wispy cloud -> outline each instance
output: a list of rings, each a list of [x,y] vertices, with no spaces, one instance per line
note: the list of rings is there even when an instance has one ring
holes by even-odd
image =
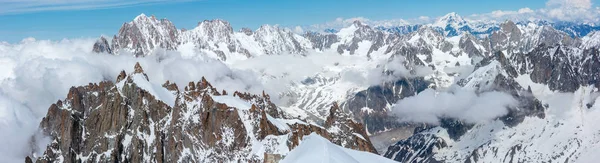
[[[523,8],[517,11],[498,10],[490,13],[472,15],[471,18],[475,19],[500,20],[537,20],[544,19],[542,20],[561,21],[586,22],[589,23],[598,23],[600,20],[600,8],[594,8],[591,0],[550,0],[546,2],[546,7],[540,9],[534,10],[527,8]]]
[[[0,0],[0,14],[14,14],[25,13],[38,12],[49,11],[72,10],[82,10],[103,9],[110,8],[127,7],[141,5],[149,5],[167,3],[181,2],[186,1],[194,1],[192,0],[130,0],[126,1],[118,0]]]

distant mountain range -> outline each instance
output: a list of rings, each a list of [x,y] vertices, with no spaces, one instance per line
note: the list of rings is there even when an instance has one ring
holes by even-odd
[[[159,54],[167,49],[175,51],[184,47],[193,47],[197,55],[222,61],[230,66],[237,62],[265,56],[288,56],[307,57],[330,54],[353,59],[351,64],[340,62],[320,67],[321,72],[309,75],[300,81],[289,81],[290,90],[273,96],[290,99],[278,106],[271,105],[267,95],[261,96],[234,94],[252,104],[256,112],[248,111],[249,119],[239,121],[252,123],[257,131],[234,130],[233,134],[252,135],[235,141],[233,147],[215,144],[220,136],[213,138],[210,133],[202,133],[204,139],[197,139],[193,132],[182,137],[160,133],[190,127],[216,130],[225,134],[226,130],[187,123],[195,119],[184,119],[161,128],[152,124],[160,121],[160,125],[166,125],[172,114],[187,115],[186,109],[196,103],[205,108],[197,114],[210,118],[201,120],[228,125],[234,129],[243,128],[236,119],[225,122],[214,119],[224,117],[230,105],[212,98],[221,94],[204,81],[195,85],[191,83],[185,90],[169,89],[180,101],[174,106],[168,106],[163,102],[153,100],[153,96],[143,96],[139,81],[131,78],[142,73],[123,74],[124,87],[122,82],[104,83],[107,87],[92,86],[73,88],[66,103],[53,105],[47,118],[41,124],[46,133],[54,133],[55,142],[49,146],[48,151],[64,151],[46,156],[49,160],[67,156],[76,161],[84,153],[86,157],[101,158],[102,152],[113,152],[109,155],[127,159],[141,157],[132,152],[123,152],[126,148],[91,152],[78,146],[83,141],[71,144],[56,131],[63,131],[52,123],[62,115],[72,114],[75,121],[87,124],[91,117],[76,115],[81,98],[125,100],[124,109],[133,102],[145,99],[150,102],[132,106],[138,110],[123,124],[148,116],[139,112],[156,109],[155,104],[171,112],[151,114],[154,120],[135,124],[161,135],[159,140],[193,140],[194,143],[180,144],[187,148],[205,148],[211,152],[193,151],[199,154],[214,153],[208,158],[259,161],[263,157],[242,157],[254,152],[253,141],[287,142],[287,149],[292,151],[299,141],[297,131],[305,135],[314,132],[343,147],[373,152],[375,148],[386,157],[403,162],[563,162],[576,161],[594,152],[600,144],[600,128],[595,125],[600,109],[595,103],[600,85],[600,34],[598,25],[541,21],[515,22],[508,20],[501,23],[466,20],[455,13],[449,13],[431,24],[411,25],[393,27],[371,26],[357,20],[345,28],[297,34],[286,28],[264,25],[255,30],[243,29],[236,31],[225,20],[209,20],[200,22],[197,27],[188,30],[176,28],[169,20],[141,15],[126,23],[112,39],[101,37],[91,49],[97,53],[141,57]],[[515,99],[518,104],[506,107],[506,113],[482,123],[473,123],[460,118],[456,115],[436,115],[440,123],[400,121],[398,116],[412,116],[394,114],[397,102],[416,96],[429,88],[438,91],[467,90],[479,95],[489,92],[501,92]],[[165,150],[174,150],[182,154],[169,156],[173,160],[184,158],[190,160],[200,156],[183,157],[186,150],[179,146],[167,142]],[[351,83],[347,77],[363,76],[369,79],[379,79],[374,83]],[[262,74],[260,82],[286,78],[249,68]],[[152,151],[164,146],[137,140],[139,146]],[[98,141],[113,142],[124,139],[122,135],[113,140],[99,137]],[[392,138],[379,136],[392,132],[405,133]],[[101,96],[90,95],[91,89],[102,91]],[[76,148],[81,151],[67,155],[65,151]],[[556,103],[557,99],[567,100],[566,104]],[[111,108],[102,107],[99,111],[109,112]],[[97,104],[85,104],[91,107],[101,107]],[[293,135],[291,142],[285,135]],[[120,96],[104,95],[126,93]],[[213,104],[213,100],[226,105]],[[296,120],[299,123],[282,123]],[[193,146],[197,143],[210,145]],[[137,130],[126,130],[134,134]],[[565,113],[557,113],[561,108]],[[168,83],[162,87],[170,88]],[[76,132],[65,135],[81,134]],[[246,116],[238,112],[237,116]]]

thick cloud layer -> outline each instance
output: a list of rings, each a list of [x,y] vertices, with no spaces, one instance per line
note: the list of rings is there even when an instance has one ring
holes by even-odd
[[[38,154],[44,149],[48,139],[40,138],[35,138],[37,145],[29,145],[33,134],[38,132],[38,125],[42,117],[46,115],[48,107],[57,100],[65,98],[70,87],[85,85],[106,80],[114,81],[121,70],[132,73],[134,64],[138,61],[148,75],[150,82],[157,84],[161,84],[168,80],[176,83],[180,87],[185,87],[189,81],[200,81],[203,76],[216,87],[230,92],[235,91],[245,91],[259,95],[263,91],[272,95],[273,102],[286,101],[285,97],[277,97],[278,94],[288,92],[294,84],[298,84],[307,78],[317,75],[328,78],[340,78],[339,82],[348,82],[357,87],[366,87],[400,77],[416,75],[403,66],[402,61],[392,60],[389,64],[385,56],[378,61],[370,61],[360,56],[342,56],[333,52],[311,52],[305,56],[293,55],[286,55],[262,56],[234,63],[227,65],[219,61],[206,57],[192,46],[180,46],[177,51],[155,50],[155,54],[142,58],[137,58],[125,53],[118,56],[92,53],[91,48],[95,41],[91,39],[52,41],[41,41],[33,39],[26,39],[17,44],[0,43],[0,158],[5,158],[11,161],[19,162],[34,149],[40,150]],[[386,76],[381,74],[387,70],[394,72]],[[379,64],[388,64],[388,66],[376,66]],[[370,79],[369,76],[378,76]]]
[[[450,92],[437,92],[431,89],[425,90],[414,96],[403,99],[397,102],[392,109],[393,113],[400,118],[400,121],[421,123],[438,124],[440,118],[452,118],[462,120],[468,123],[475,123],[489,121],[507,114],[509,108],[517,105],[518,101],[508,94],[501,92],[487,92],[478,94],[472,91],[457,88]]]
[[[70,87],[85,85],[91,82],[99,82],[104,80],[115,81],[118,74],[122,69],[131,73],[136,62],[140,62],[151,82],[161,84],[168,80],[176,82],[181,88],[191,81],[198,81],[204,76],[217,88],[229,91],[239,90],[260,93],[264,88],[253,72],[230,69],[227,65],[215,60],[199,57],[202,55],[184,54],[182,52],[164,51],[145,58],[135,58],[126,54],[119,56],[92,53],[91,50],[94,40],[65,40],[57,42],[45,41],[37,41],[33,39],[28,39],[16,44],[0,43],[0,157],[3,161],[14,162],[22,162],[25,156],[29,154],[33,147],[28,144],[37,129],[38,125],[42,117],[46,114],[48,107],[59,99],[64,99]],[[40,139],[38,149],[43,150],[44,142]],[[196,57],[181,57],[183,56],[198,56]]]

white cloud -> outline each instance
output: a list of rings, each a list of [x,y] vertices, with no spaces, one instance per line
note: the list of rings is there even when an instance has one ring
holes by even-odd
[[[549,0],[546,4],[548,7],[553,8],[575,8],[590,9],[592,5],[592,4],[591,0]]]
[[[499,10],[491,12],[492,13],[479,14],[469,17],[475,20],[495,20],[499,21],[510,20],[516,21],[531,20],[539,20],[562,21],[589,22],[595,23],[599,21],[600,13],[600,9],[592,7],[592,2],[589,0],[549,0],[546,4],[545,8],[535,10],[528,8],[522,8],[517,11],[503,10]]]
[[[122,69],[131,73],[136,62],[140,63],[148,75],[151,82],[159,85],[169,80],[181,87],[186,86],[189,81],[199,81],[203,76],[218,89],[225,89],[229,92],[236,90],[259,94],[265,89],[253,72],[241,70],[231,69],[220,61],[204,58],[199,54],[181,54],[192,52],[195,50],[169,51],[164,51],[145,58],[135,58],[127,54],[116,56],[92,53],[91,48],[96,40],[64,40],[55,42],[51,41],[40,41],[30,38],[16,44],[0,43],[0,100],[0,153],[0,158],[7,162],[21,162],[26,155],[30,154],[31,147],[29,143],[31,136],[38,131],[37,127],[42,117],[46,115],[48,107],[57,100],[65,98],[70,87],[86,85],[90,83],[96,83],[104,80],[115,81],[118,74]],[[43,141],[38,141],[41,150],[45,149]],[[195,57],[181,57],[183,56],[197,56]]]
[[[379,64],[380,66],[370,71],[367,77],[369,85],[379,85],[386,82],[393,82],[401,79],[408,78],[424,77],[433,73],[433,71],[430,67],[424,66],[414,65],[410,65],[408,69],[405,65],[407,64],[406,59],[402,56],[396,56],[391,60],[387,60]]]
[[[33,12],[49,11],[66,10],[80,10],[99,9],[112,8],[132,6],[141,5],[146,5],[166,3],[180,2],[185,1],[192,1],[190,0],[132,0],[128,1],[114,0],[0,0],[0,14],[26,13]]]
[[[518,10],[519,15],[520,14],[523,14],[534,13],[534,11],[532,9],[528,8],[522,8]]]
[[[189,81],[199,81],[203,76],[218,89],[224,89],[229,92],[242,91],[259,94],[263,91],[272,95],[272,100],[279,105],[286,102],[286,97],[276,96],[282,93],[288,93],[294,83],[298,83],[308,77],[313,77],[317,74],[327,78],[340,78],[339,82],[344,82],[352,86],[363,87],[368,87],[367,75],[370,70],[375,68],[376,63],[371,64],[362,56],[342,56],[334,52],[310,52],[306,56],[294,55],[278,55],[260,56],[228,65],[216,60],[207,58],[193,46],[180,46],[177,51],[167,51],[158,49],[154,54],[143,58],[136,58],[126,52],[118,56],[91,53],[91,48],[96,40],[88,39],[53,41],[36,40],[32,38],[28,38],[16,44],[0,43],[0,145],[0,157],[9,162],[20,162],[32,150],[28,144],[32,135],[38,131],[38,125],[42,117],[46,115],[48,107],[57,100],[65,98],[70,87],[95,83],[105,80],[114,81],[121,70],[131,73],[136,62],[141,64],[153,84],[161,84],[168,80],[176,83],[180,87],[185,87]],[[386,69],[395,70],[394,76],[409,72],[405,69],[393,63]],[[40,149],[45,147],[44,141],[38,141]]]
[[[294,33],[301,34],[305,33],[304,32],[303,28],[299,26],[295,26],[297,27],[294,27]]]
[[[427,89],[415,96],[405,98],[397,102],[392,108],[392,112],[399,117],[399,121],[420,123],[439,124],[439,118],[452,118],[461,120],[470,123],[476,123],[489,121],[508,113],[508,107],[513,107],[517,105],[518,101],[508,94],[501,92],[486,92],[478,94],[470,90],[466,90],[461,88],[457,88],[449,92],[437,92],[431,89]]]

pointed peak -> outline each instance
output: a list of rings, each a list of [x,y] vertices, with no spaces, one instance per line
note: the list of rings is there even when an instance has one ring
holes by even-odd
[[[263,24],[265,25],[261,25],[257,31],[260,30],[265,30],[278,29],[276,28],[278,27],[267,24]]]
[[[212,20],[205,20],[201,22],[199,22],[197,28],[196,26],[195,30],[214,31],[209,33],[224,33],[222,32],[229,33],[233,33],[233,29],[230,24],[229,22],[219,19],[214,19]]]
[[[152,22],[156,22],[160,21],[154,16],[156,15],[152,15],[148,16],[147,15],[143,13],[135,17],[133,21],[131,22],[136,23],[140,24],[138,23]],[[160,20],[161,21],[171,22],[169,20],[162,18],[164,19]]]
[[[134,20],[138,20],[147,19],[148,17],[143,13],[141,13],[141,14],[135,17]]]
[[[208,83],[208,82],[204,76],[202,76],[201,81],[203,83]]]
[[[441,17],[440,20],[462,20],[463,18],[455,12],[451,12]]]
[[[504,21],[501,25],[502,26],[516,26],[516,22],[515,24],[512,20],[508,20]]]
[[[139,74],[143,76],[146,80],[147,81],[149,81],[149,79],[147,75],[144,71],[140,64],[138,63],[140,62],[136,62],[135,66],[134,67],[134,72],[131,74]]]
[[[359,26],[360,27],[361,26],[365,26],[365,24],[359,20],[355,20],[354,22],[353,20],[353,25]]]
[[[227,21],[220,19],[214,19],[212,20],[203,20],[203,21],[198,23],[198,27],[199,26],[207,24],[221,24],[226,26],[230,26],[230,23]]]
[[[99,39],[100,40],[106,40],[106,37],[103,35],[101,35]]]
[[[451,12],[447,14],[443,17],[461,17],[455,12]]]
[[[117,77],[116,83],[118,83],[126,78],[127,76],[126,72],[125,72],[123,69]]]
[[[252,29],[246,28],[242,28],[238,31],[245,34],[249,36],[253,34],[254,33]]]
[[[144,73],[144,71],[139,62],[136,62],[135,66],[134,67],[134,74],[140,73]]]
[[[460,24],[466,22],[462,17],[455,12],[451,12],[439,18],[437,22],[438,25],[445,24]]]
[[[503,22],[505,24],[516,24],[511,20],[508,19]]]

